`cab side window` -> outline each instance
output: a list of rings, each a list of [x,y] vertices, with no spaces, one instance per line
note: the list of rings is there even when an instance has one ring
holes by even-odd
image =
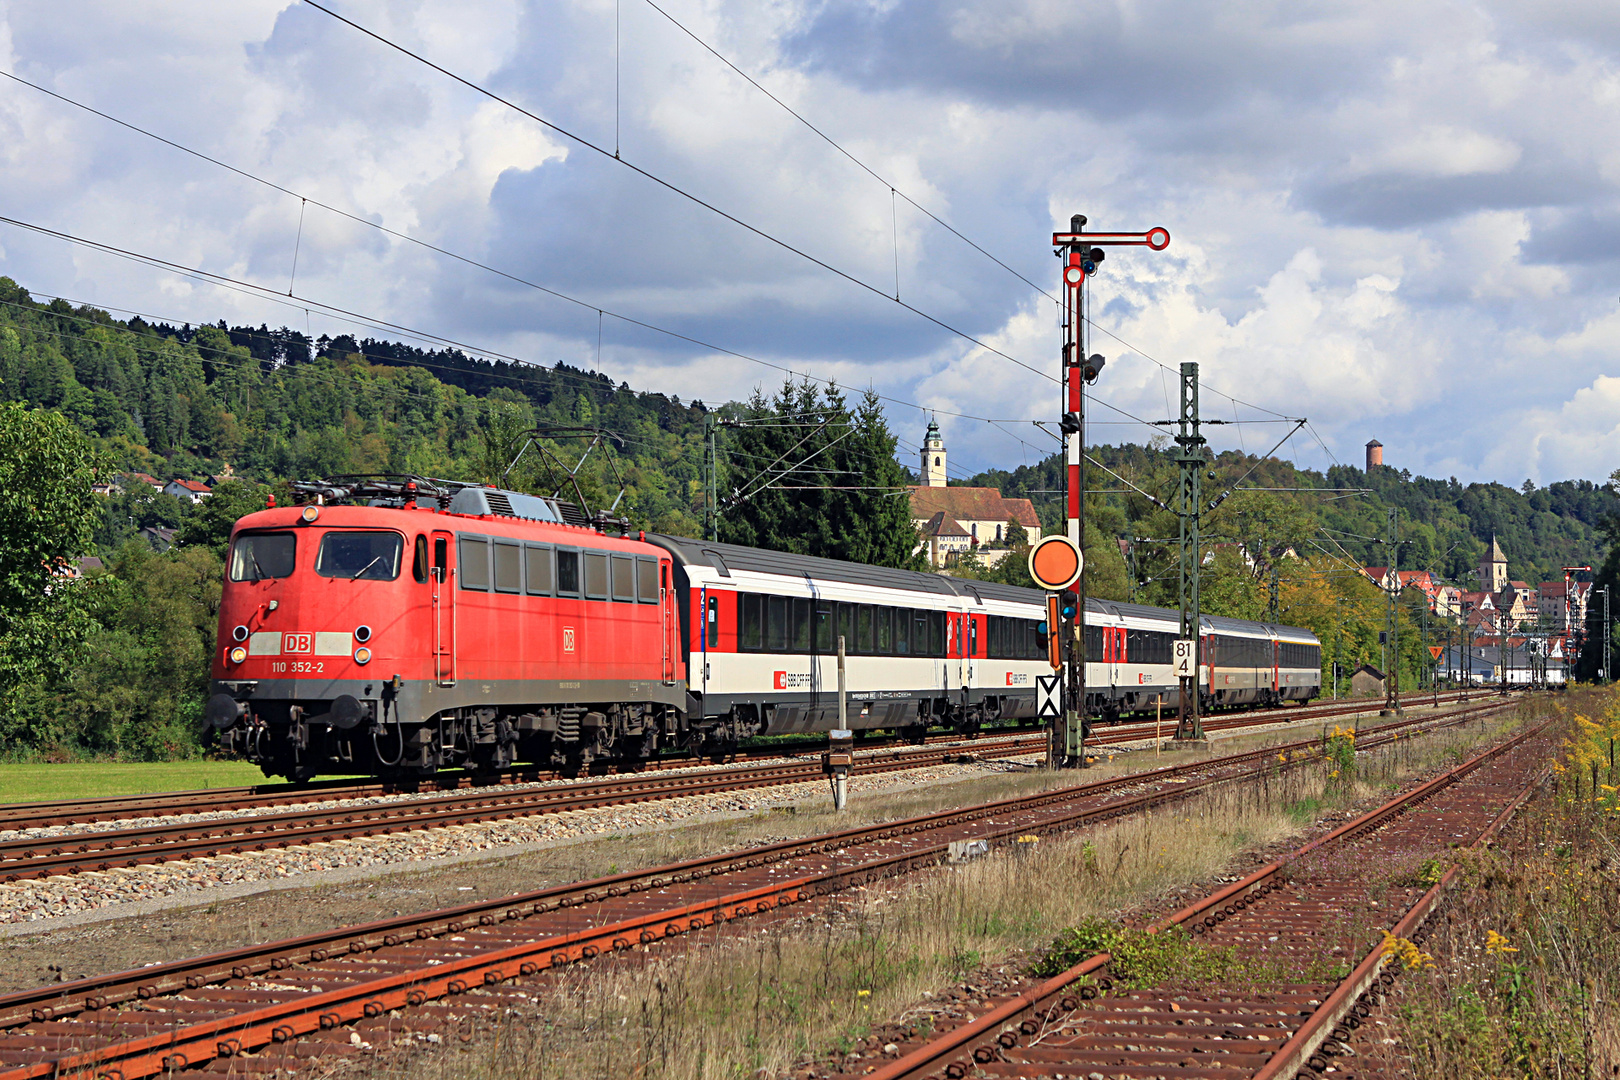
[[[414,541],[413,576],[417,582],[422,583],[428,581],[429,571],[427,537],[419,534]]]

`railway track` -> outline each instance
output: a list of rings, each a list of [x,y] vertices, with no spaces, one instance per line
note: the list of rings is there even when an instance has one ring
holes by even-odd
[[[551,969],[648,946],[739,919],[770,915],[834,892],[940,864],[955,839],[1007,843],[1022,835],[1060,833],[1188,798],[1215,785],[1299,767],[1319,757],[1320,742],[1309,739],[982,805],[774,844],[482,902],[5,995],[0,1004],[0,1080],[78,1075],[115,1075],[127,1080],[199,1066],[253,1074],[287,1066],[307,1067],[311,1055],[355,1053],[357,1040],[385,1048],[412,1016],[429,1025],[453,1015],[467,993],[484,1005]],[[1363,732],[1359,745],[1369,749],[1415,731],[1460,725],[1503,706],[1493,703],[1426,720],[1406,719]],[[1479,765],[1446,774],[1454,784]]]
[[[497,790],[557,778],[554,772],[519,766],[489,778],[462,774],[419,780],[326,780],[297,784],[270,784],[137,795],[8,804],[0,804],[0,832],[97,823],[125,819],[244,810],[400,795],[423,795],[470,790]],[[1202,722],[1208,731],[1345,716],[1369,712],[1375,705],[1342,701],[1206,716]],[[1044,745],[1044,730],[1010,734],[991,732],[973,740],[954,735],[930,736],[929,745],[956,746],[959,752],[985,757],[1003,757],[1004,740],[1020,740],[1030,753]],[[1113,745],[1152,737],[1161,726],[1148,720],[1094,729],[1090,745]],[[861,761],[888,752],[898,762],[902,755],[926,752],[893,739],[856,744]],[[826,747],[825,743],[751,752],[751,758],[772,760],[817,754]],[[678,758],[653,761],[647,771],[617,774],[617,778],[645,776],[659,771],[702,767],[694,758]],[[1410,695],[1402,699],[1405,706],[1415,707],[1436,700],[1430,695]],[[1460,695],[1439,694],[1439,704],[1455,703]],[[583,782],[615,783],[613,776]],[[1165,719],[1173,733],[1174,716]]]
[[[1153,925],[1148,933],[1185,930],[1197,944],[1247,963],[1236,977],[1137,982],[1115,971],[1110,953],[1092,955],[1050,979],[1002,988],[979,1003],[977,1015],[925,1040],[901,1030],[890,1060],[866,1074],[871,1080],[957,1080],[962,1077],[1105,1076],[1117,1078],[1192,1077],[1313,1080],[1349,1050],[1346,1044],[1398,971],[1397,952],[1431,913],[1458,872],[1452,848],[1482,844],[1498,831],[1546,777],[1556,745],[1545,723],[1498,745]],[[1397,866],[1382,888],[1369,885],[1377,871]],[[1341,956],[1355,965],[1340,977],[1328,973]]]
[[[633,773],[581,782],[530,787],[491,786],[424,797],[338,805],[241,816],[213,816],[182,823],[162,823],[132,828],[93,830],[0,840],[0,881],[12,882],[85,872],[99,872],[186,859],[251,852],[689,796],[710,794],[818,780],[823,775],[817,760],[792,760],[765,765],[733,766],[679,774]],[[967,747],[958,742],[943,746],[865,753],[857,759],[856,776],[928,767],[956,760],[1016,757],[1042,751],[1047,736],[1042,733],[976,740]],[[1095,734],[1093,746],[1140,740],[1144,733],[1132,726]],[[1207,729],[1254,726],[1253,715],[1212,718]],[[1357,708],[1349,705],[1338,711],[1318,711],[1300,719],[1328,719]],[[34,821],[34,826],[59,823],[49,816]]]

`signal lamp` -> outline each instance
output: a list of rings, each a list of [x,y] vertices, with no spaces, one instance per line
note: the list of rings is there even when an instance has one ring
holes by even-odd
[[[1095,382],[1106,363],[1105,357],[1100,354],[1093,354],[1083,363],[1081,374],[1085,381],[1090,384]]]
[[[372,631],[370,627],[366,625],[361,625],[355,629],[354,634],[355,639],[361,643],[365,643],[369,641],[372,635]]]
[[[300,516],[303,522],[308,523],[312,523],[316,521],[320,512],[319,507],[313,504],[305,506]]]
[[[240,664],[247,658],[247,650],[241,646],[237,646],[232,648],[229,654],[229,658],[232,663]]]
[[[363,665],[369,662],[372,654],[369,648],[362,647],[354,651],[353,658],[357,664]]]
[[[249,629],[244,625],[239,625],[232,629],[232,639],[238,642],[244,642],[249,636]]]

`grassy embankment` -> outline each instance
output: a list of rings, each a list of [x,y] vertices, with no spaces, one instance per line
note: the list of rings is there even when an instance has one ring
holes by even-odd
[[[1559,1078],[1620,1076],[1620,784],[1615,757],[1620,741],[1620,687],[1573,694],[1559,706],[1569,717],[1569,736],[1551,786],[1525,810],[1497,847],[1464,860],[1465,878],[1447,913],[1407,959],[1410,969],[1399,982],[1394,1037],[1414,1076]]]
[[[27,802],[243,786],[268,782],[258,766],[246,762],[197,760],[160,763],[90,763],[0,764],[0,803]]]

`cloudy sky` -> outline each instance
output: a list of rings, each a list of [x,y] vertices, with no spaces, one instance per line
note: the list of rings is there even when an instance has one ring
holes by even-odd
[[[334,11],[564,130],[551,129],[307,4],[282,0],[0,1],[0,69],[285,188],[237,175],[12,81],[0,78],[0,215],[294,296],[277,301],[0,224],[0,270],[34,292],[177,319],[306,325],[315,333],[374,333],[332,307],[531,361],[596,366],[634,386],[717,402],[779,383],[784,368],[888,394],[892,423],[910,446],[937,409],[957,474],[1039,458],[1056,444],[1029,421],[1057,415],[1057,308],[1022,278],[1057,292],[1050,232],[1081,211],[1097,230],[1170,229],[1168,251],[1114,250],[1092,288],[1093,348],[1109,356],[1089,431],[1094,442],[1145,441],[1176,396],[1165,366],[1201,362],[1205,415],[1245,422],[1214,430],[1216,444],[1264,450],[1286,431],[1277,414],[1311,419],[1283,452],[1306,466],[1358,461],[1369,437],[1383,441],[1388,463],[1462,480],[1603,479],[1620,464],[1620,6],[1595,0],[1191,4],[1166,0],[658,0],[399,0],[321,0]],[[825,133],[825,140],[720,61],[707,44]]]

